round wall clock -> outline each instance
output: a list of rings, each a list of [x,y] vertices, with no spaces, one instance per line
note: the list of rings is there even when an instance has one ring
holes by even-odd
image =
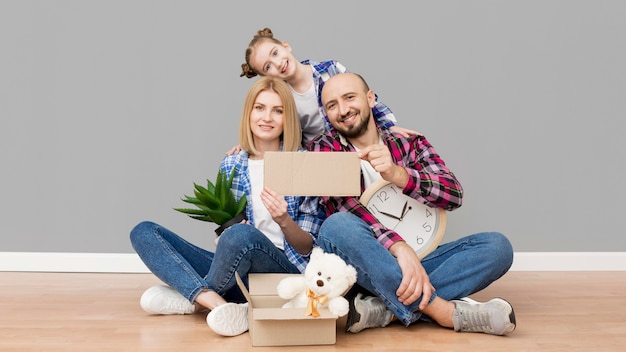
[[[442,209],[432,208],[404,194],[402,189],[383,179],[379,179],[373,183],[364,191],[359,200],[384,226],[395,231],[413,248],[420,259],[433,251],[441,242],[445,233],[446,221],[446,211]]]

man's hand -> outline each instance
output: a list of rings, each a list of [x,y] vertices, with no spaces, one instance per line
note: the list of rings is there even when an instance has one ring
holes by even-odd
[[[225,153],[227,155],[231,155],[239,153],[241,149],[240,145],[237,145],[235,146]]]
[[[357,155],[360,159],[368,161],[374,169],[378,172],[382,174],[387,173],[395,166],[396,166],[391,157],[390,151],[386,145],[378,144],[374,144],[366,147],[357,153]]]
[[[395,256],[402,271],[402,281],[396,292],[399,301],[405,305],[410,305],[422,297],[419,307],[420,311],[426,308],[435,289],[430,282],[428,275],[425,270],[415,252],[407,243],[402,241],[394,243],[389,249],[391,254]]]
[[[411,130],[397,126],[391,126],[389,129],[390,131],[401,134],[404,138],[408,138],[411,135],[422,135],[419,132]]]
[[[360,159],[368,161],[375,170],[381,174],[382,178],[392,183],[401,188],[406,186],[409,177],[407,171],[402,167],[395,164],[391,156],[391,154],[387,146],[382,144],[374,144],[366,147],[357,153],[357,155]]]

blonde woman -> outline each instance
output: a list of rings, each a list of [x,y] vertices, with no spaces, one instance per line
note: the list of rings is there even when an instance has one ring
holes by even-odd
[[[300,125],[291,91],[284,81],[270,77],[264,77],[257,80],[250,89],[245,100],[240,126],[239,141],[242,149],[238,153],[224,157],[220,166],[221,171],[229,174],[235,168],[234,180],[231,188],[237,200],[245,194],[248,200],[246,208],[247,221],[229,227],[220,235],[214,254],[189,243],[171,231],[153,222],[142,222],[131,231],[131,241],[134,248],[149,269],[168,286],[152,286],[143,294],[140,302],[143,309],[152,314],[190,314],[208,310],[207,323],[216,333],[226,336],[234,336],[248,331],[247,304],[236,284],[235,271],[241,276],[247,285],[247,273],[300,273],[304,271],[324,215],[318,208],[318,199],[314,197],[281,196],[270,189],[263,187],[263,161],[265,151],[302,151]]]

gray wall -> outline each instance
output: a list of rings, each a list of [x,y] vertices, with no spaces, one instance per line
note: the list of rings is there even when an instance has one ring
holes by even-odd
[[[0,164],[3,170],[0,185],[0,251],[132,253],[127,233],[141,219],[159,222],[201,246],[212,248],[214,225],[195,221],[171,209],[183,205],[179,197],[191,191],[192,183],[214,178],[225,151],[237,143],[238,122],[244,95],[252,81],[239,77],[244,50],[254,31],[269,25],[280,39],[290,42],[298,59],[337,59],[353,71],[362,73],[382,100],[394,110],[401,126],[424,132],[460,179],[466,190],[465,206],[449,214],[448,239],[477,231],[496,230],[508,234],[517,252],[626,251],[622,213],[626,192],[623,186],[626,102],[626,3],[621,1],[320,1],[316,4],[287,1],[243,2],[175,1],[0,1]],[[309,14],[313,8],[323,9],[323,14]]]

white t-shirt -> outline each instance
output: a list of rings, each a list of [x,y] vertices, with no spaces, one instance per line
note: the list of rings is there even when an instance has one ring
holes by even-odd
[[[298,93],[290,86],[297,108],[297,112],[300,119],[302,134],[302,144],[306,146],[307,143],[324,131],[325,127],[323,115],[321,115],[314,83],[312,83],[309,89],[303,93]]]
[[[252,205],[252,209],[255,227],[265,235],[278,248],[284,251],[284,235],[280,227],[272,218],[262,201],[260,195],[263,189],[263,176],[264,160],[254,160],[248,159],[248,167],[251,186]]]

